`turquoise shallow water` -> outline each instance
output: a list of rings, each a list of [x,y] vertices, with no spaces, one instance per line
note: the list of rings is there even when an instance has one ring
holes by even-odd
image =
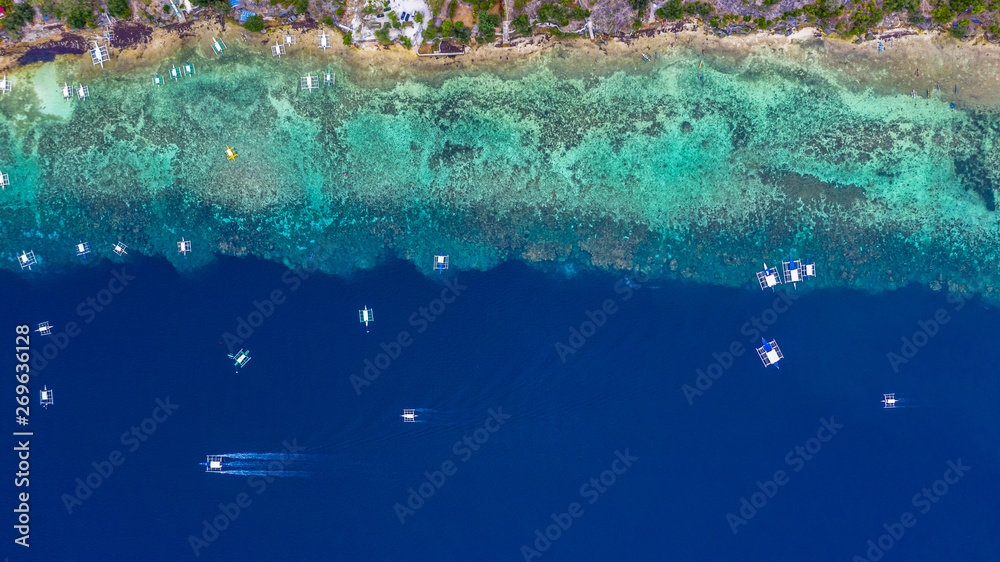
[[[205,47],[186,47],[158,68],[165,78],[171,63],[195,62],[197,75],[154,88],[151,70],[95,73],[88,62],[72,57],[15,71],[13,91],[0,99],[0,168],[11,180],[0,201],[3,266],[17,269],[15,253],[33,248],[44,272],[77,263],[73,245],[82,237],[104,256],[119,239],[141,254],[164,254],[181,267],[199,267],[215,252],[300,263],[314,256],[328,272],[345,272],[374,265],[389,251],[430,267],[432,254],[449,253],[455,268],[488,268],[511,256],[543,264],[625,269],[728,285],[744,285],[763,260],[777,261],[791,252],[821,264],[819,284],[881,289],[919,282],[996,295],[998,225],[994,201],[1000,121],[992,110],[950,109],[950,92],[934,92],[930,99],[845,85],[837,71],[813,60],[754,53],[735,62],[675,53],[648,64],[594,65],[592,59],[555,50],[520,65],[516,73],[444,71],[376,83],[342,61],[303,56],[267,61],[235,44],[223,58],[202,58]],[[337,72],[336,87],[300,92],[299,76],[328,69]],[[83,102],[61,100],[58,89],[64,81],[88,83],[93,96]],[[181,235],[193,241],[195,252],[184,259],[175,252]],[[227,144],[240,152],[235,162],[225,160]]]

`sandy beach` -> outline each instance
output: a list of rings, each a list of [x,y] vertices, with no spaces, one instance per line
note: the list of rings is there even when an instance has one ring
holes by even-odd
[[[735,68],[750,58],[779,54],[792,62],[828,67],[846,88],[872,89],[878,93],[915,91],[918,96],[938,87],[960,88],[965,106],[994,107],[1000,98],[1000,75],[994,71],[1000,60],[1000,47],[989,42],[963,43],[936,32],[926,32],[913,28],[900,28],[884,31],[875,37],[884,39],[885,49],[879,54],[876,41],[857,43],[822,36],[817,28],[805,27],[790,36],[761,32],[720,38],[692,28],[696,25],[674,26],[675,32],[665,28],[649,29],[636,38],[595,43],[585,39],[560,40],[542,32],[516,39],[509,48],[489,44],[466,49],[465,55],[421,57],[396,45],[387,48],[371,41],[352,48],[342,44],[339,33],[309,20],[288,26],[267,28],[267,33],[247,33],[240,27],[226,24],[222,17],[154,28],[135,23],[118,22],[107,69],[113,72],[149,70],[182,49],[193,48],[205,56],[213,56],[209,44],[217,36],[228,44],[261,51],[265,58],[270,58],[269,46],[287,32],[298,37],[285,58],[338,59],[354,68],[353,79],[371,86],[390,86],[394,82],[410,78],[429,80],[460,73],[490,72],[515,79],[542,57],[551,68],[586,73],[586,65],[641,70],[642,54],[661,57],[696,56],[704,49],[706,61],[718,68]],[[89,47],[105,40],[101,33],[66,33],[54,38],[8,48],[0,58],[0,71],[10,72],[19,65],[19,59],[35,60],[39,54],[78,55],[85,67]],[[319,34],[326,32],[331,36],[330,47],[324,52],[318,48]]]

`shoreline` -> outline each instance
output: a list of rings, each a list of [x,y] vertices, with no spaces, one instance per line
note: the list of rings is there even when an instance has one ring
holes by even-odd
[[[680,46],[698,43],[713,50],[712,54],[724,54],[736,58],[754,48],[784,49],[795,43],[819,40],[843,54],[869,54],[870,46],[880,40],[911,41],[915,38],[941,49],[980,49],[992,53],[1000,53],[1000,46],[980,37],[969,43],[957,40],[936,29],[928,30],[910,26],[875,29],[871,39],[846,39],[836,34],[826,34],[815,24],[803,24],[792,34],[756,29],[749,33],[720,36],[696,20],[687,19],[668,25],[646,26],[635,36],[627,39],[611,38],[603,44],[582,37],[575,39],[560,39],[543,32],[516,37],[508,47],[493,44],[465,46],[463,53],[441,55],[434,57],[417,56],[416,49],[407,50],[397,44],[386,46],[370,41],[348,47],[337,41],[342,31],[311,20],[266,28],[267,34],[245,32],[243,28],[221,17],[155,27],[132,21],[117,21],[114,32],[123,27],[131,34],[140,34],[139,39],[122,47],[112,43],[110,50],[112,62],[120,58],[133,61],[145,59],[150,55],[170,56],[170,46],[185,47],[193,37],[199,44],[217,35],[231,45],[241,40],[241,33],[247,36],[251,45],[264,50],[265,58],[271,58],[267,48],[277,35],[288,32],[302,36],[302,41],[287,56],[292,57],[305,46],[314,48],[322,54],[331,54],[348,62],[365,63],[393,63],[408,62],[421,67],[466,68],[477,62],[495,63],[518,62],[556,47],[587,53],[623,55],[675,43]],[[11,72],[22,66],[21,60],[27,56],[50,52],[55,56],[78,55],[83,60],[94,40],[105,43],[103,32],[76,30],[28,43],[18,43],[0,50],[0,72]],[[325,31],[332,36],[330,48],[324,53],[316,45],[319,34]],[[882,55],[893,52],[887,48]],[[44,60],[27,63],[51,62]]]
[[[237,44],[261,51],[264,59],[272,59],[268,48],[279,34],[290,32],[300,39],[284,58],[289,60],[322,58],[343,62],[354,70],[354,79],[371,86],[391,87],[392,82],[415,77],[432,84],[445,80],[454,72],[490,72],[510,78],[522,77],[531,63],[556,51],[569,53],[570,57],[597,57],[601,65],[618,65],[624,70],[641,70],[641,54],[693,56],[700,49],[723,65],[735,66],[756,54],[781,52],[793,58],[823,57],[829,65],[840,64],[845,84],[858,88],[872,88],[881,93],[894,91],[926,93],[926,76],[946,76],[963,85],[966,107],[993,107],[1000,102],[1000,75],[989,72],[989,66],[1000,62],[1000,45],[981,40],[969,45],[937,32],[927,32],[914,27],[888,28],[870,41],[855,42],[824,34],[819,27],[805,25],[792,35],[756,30],[750,34],[719,37],[702,26],[676,31],[657,29],[626,41],[614,39],[602,44],[583,39],[561,40],[544,33],[518,38],[511,46],[481,45],[454,56],[421,57],[397,45],[384,47],[373,41],[349,48],[334,40],[326,52],[318,48],[318,37],[323,31],[337,35],[316,22],[269,27],[266,34],[247,34],[248,45],[240,39],[243,28],[220,19],[195,21],[158,28],[127,22],[132,32],[141,27],[150,33],[127,47],[112,47],[107,70],[124,73],[152,69],[186,48],[208,58],[215,56],[209,47],[213,37],[219,37],[230,46]],[[53,51],[51,59],[76,56],[83,75],[90,75],[86,52],[82,46],[104,38],[101,33],[66,34],[6,50],[0,56],[0,72],[16,74],[21,58]],[[895,48],[878,53],[873,44],[881,37],[894,37]]]

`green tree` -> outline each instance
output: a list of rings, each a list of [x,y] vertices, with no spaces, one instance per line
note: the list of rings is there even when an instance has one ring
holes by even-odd
[[[295,4],[296,13],[305,15],[307,13],[309,8],[309,0],[297,0]]]
[[[82,6],[75,6],[66,17],[66,21],[69,26],[75,28],[81,28],[85,27],[92,16],[92,11]]]
[[[683,18],[684,10],[681,0],[669,0],[664,6],[657,10],[656,15],[664,19],[671,20],[679,20]]]
[[[919,11],[920,7],[920,0],[885,0],[882,7],[885,12],[890,13],[900,12],[905,10],[910,12]]]
[[[421,12],[415,12],[413,16],[414,21],[419,24],[423,22],[423,13]]]
[[[227,14],[233,10],[232,6],[225,0],[211,0],[211,7],[217,12],[221,14]]]
[[[512,19],[512,24],[515,31],[519,34],[527,36],[531,35],[532,31],[530,20],[526,14],[522,14]]]
[[[950,7],[946,5],[943,5],[933,10],[932,10],[931,14],[934,22],[939,23],[945,23],[949,22],[953,19],[955,14],[952,11]]]
[[[380,30],[375,32],[375,36],[381,45],[389,45],[391,41],[390,42],[389,30],[391,29],[391,25],[387,21]]]
[[[464,26],[463,22],[458,21],[452,31],[455,38],[459,40],[464,43],[468,43],[471,39],[471,35],[472,28]]]
[[[457,0],[454,0],[449,4],[448,9],[448,17],[453,20],[455,16],[457,9]]]
[[[494,28],[501,25],[501,20],[499,14],[491,14],[484,11],[480,11],[479,16],[479,26],[481,31],[485,28]]]
[[[538,13],[538,20],[545,22],[549,22],[559,24],[564,20],[568,19],[568,10],[563,6],[556,4],[546,3],[541,6]]]
[[[350,32],[346,32],[343,36],[343,44],[348,46],[352,44],[352,33]]]
[[[131,16],[131,12],[128,0],[108,0],[107,7],[108,5],[108,12],[111,16],[121,18],[128,18]]]
[[[483,27],[481,25],[479,30],[483,43],[491,43],[495,41],[496,37],[496,33],[494,27]]]
[[[246,19],[243,25],[246,30],[250,32],[258,32],[264,29],[264,22],[263,18],[259,15],[254,15]]]
[[[31,22],[35,14],[34,8],[28,4],[14,4],[10,9],[6,17],[2,22],[5,28],[12,31],[17,32],[27,23]]]

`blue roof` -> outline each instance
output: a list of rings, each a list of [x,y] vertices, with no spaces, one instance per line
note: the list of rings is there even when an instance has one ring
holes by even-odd
[[[229,0],[231,7],[236,7],[240,5],[241,4],[241,0]]]
[[[245,22],[248,18],[257,15],[253,12],[248,10],[242,10],[241,14],[240,15],[240,22]]]

